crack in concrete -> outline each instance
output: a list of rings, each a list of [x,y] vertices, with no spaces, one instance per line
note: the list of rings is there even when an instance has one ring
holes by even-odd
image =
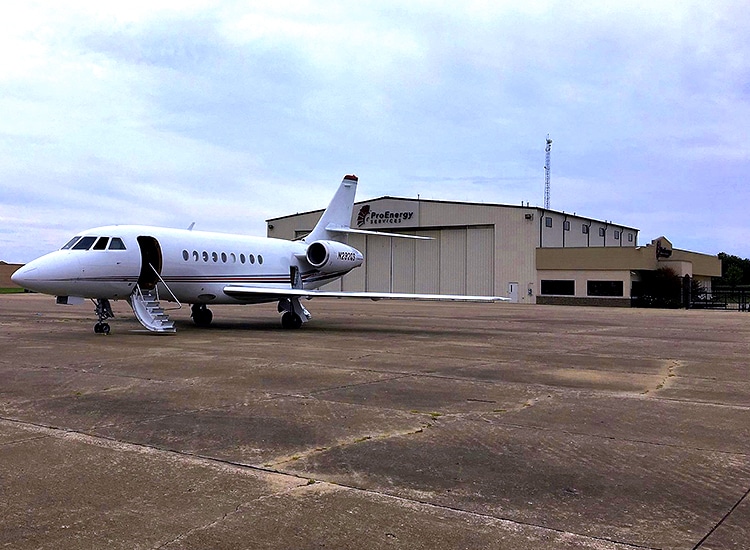
[[[341,440],[334,444],[326,447],[321,447],[304,452],[298,453],[291,456],[283,457],[278,458],[272,462],[266,462],[264,466],[270,468],[277,468],[289,463],[308,458],[309,457],[336,449],[346,448],[363,443],[371,441],[380,441],[398,437],[414,435],[422,433],[427,429],[432,427],[432,423],[424,423],[418,428],[405,431],[401,431],[362,436],[352,439]]]
[[[229,467],[236,471],[242,471],[276,475],[299,480],[303,482],[284,491],[277,491],[268,495],[264,495],[247,503],[257,502],[261,499],[277,497],[285,492],[290,493],[311,484],[324,484],[354,491],[367,495],[376,495],[380,497],[442,510],[464,515],[538,529],[559,534],[573,536],[588,540],[599,541],[621,545],[625,547],[643,550],[656,550],[655,547],[641,545],[604,537],[582,534],[528,522],[433,503],[426,501],[389,494],[385,492],[362,488],[341,483],[315,479],[311,477],[291,472],[287,472],[268,466],[253,465],[174,449],[164,448],[153,445],[129,442],[104,436],[91,434],[82,431],[42,425],[18,420],[0,418],[23,426],[34,431],[42,432],[48,436],[64,438],[69,437],[103,448],[112,448],[145,454],[158,453],[180,457],[205,465],[224,468]],[[238,513],[243,505],[239,503],[233,511],[226,512],[220,519],[182,534],[156,548],[163,548],[182,539],[189,534],[219,523],[231,515]],[[414,430],[404,435],[420,433],[422,430]],[[729,512],[726,517],[743,501],[744,497]]]
[[[322,393],[339,390],[359,387],[387,382],[409,378],[416,376],[412,373],[399,373],[396,375],[376,380],[371,380],[355,383],[329,387],[310,391],[305,395],[312,397]]]
[[[730,509],[709,531],[693,548],[693,550],[698,550],[709,538],[718,528],[722,526],[725,522],[750,494],[750,489],[748,489],[737,501]]]
[[[166,548],[185,539],[195,533],[209,529],[222,523],[232,516],[239,514],[243,508],[247,508],[254,504],[260,503],[266,500],[286,495],[298,490],[301,487],[305,487],[309,483],[301,483],[284,490],[271,493],[266,495],[262,495],[257,498],[237,504],[234,509],[226,512],[218,518],[203,525],[190,529],[168,541],[156,546],[155,550]]]
[[[662,378],[656,385],[654,388],[648,388],[642,392],[645,395],[651,392],[657,392],[672,384],[671,383],[671,379],[676,376],[676,371],[684,365],[684,362],[680,360],[666,360],[665,368],[662,369]]]

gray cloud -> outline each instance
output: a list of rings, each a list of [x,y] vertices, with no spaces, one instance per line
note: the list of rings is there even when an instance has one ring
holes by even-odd
[[[744,6],[741,2],[571,3],[549,1],[508,3],[363,2],[354,6],[332,1],[288,7],[244,2],[153,3],[114,7],[82,2],[67,6],[23,4],[0,23],[0,164],[3,180],[0,201],[0,258],[23,262],[61,244],[82,226],[116,222],[183,226],[194,220],[206,229],[264,233],[263,218],[323,207],[340,177],[350,171],[361,175],[360,196],[398,195],[492,202],[543,201],[544,136],[552,134],[552,207],[639,227],[644,241],[664,233],[679,247],[750,256],[743,206],[747,198],[750,47]]]

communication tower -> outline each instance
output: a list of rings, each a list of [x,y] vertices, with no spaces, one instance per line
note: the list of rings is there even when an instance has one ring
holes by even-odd
[[[550,167],[551,147],[552,141],[550,138],[549,133],[546,138],[546,142],[545,153],[546,153],[544,171],[545,169],[545,182],[544,201],[544,205],[545,209],[550,209]]]

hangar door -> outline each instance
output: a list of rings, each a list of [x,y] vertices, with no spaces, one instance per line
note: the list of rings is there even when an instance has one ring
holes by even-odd
[[[357,235],[357,239],[350,238],[349,242],[365,254],[365,263],[344,278],[342,289],[352,291],[357,290],[428,293],[484,295],[494,295],[494,226],[472,226],[466,227],[416,231],[418,235],[433,237],[432,241],[425,241]]]

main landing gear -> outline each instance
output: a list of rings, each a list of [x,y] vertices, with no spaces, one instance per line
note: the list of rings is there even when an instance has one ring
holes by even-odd
[[[110,332],[110,325],[104,321],[114,317],[109,300],[105,299],[98,299],[94,302],[96,306],[95,311],[99,320],[94,326],[94,332],[97,334],[103,334],[108,335]]]
[[[282,327],[285,329],[299,329],[302,325],[302,320],[297,314],[293,312],[288,311],[283,314],[281,320]]]
[[[282,313],[281,324],[284,329],[299,329],[303,323],[311,319],[311,316],[307,309],[302,305],[297,297],[293,297],[291,298],[285,298],[280,300],[278,306],[278,311]]]
[[[193,304],[191,307],[191,316],[195,324],[200,327],[206,327],[210,325],[212,321],[213,317],[211,310],[207,308],[206,304]]]

